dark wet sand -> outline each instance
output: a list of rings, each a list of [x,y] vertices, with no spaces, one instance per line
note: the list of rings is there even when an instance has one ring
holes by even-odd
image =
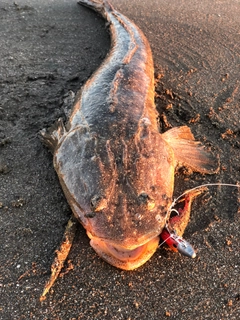
[[[55,250],[61,239],[70,212],[52,165],[52,156],[39,140],[37,134],[41,128],[49,126],[64,113],[62,103],[64,95],[71,90],[76,92],[102,61],[109,49],[110,42],[103,20],[94,13],[77,5],[75,1],[57,0],[50,1],[22,0],[15,3],[5,0],[0,2],[0,173],[0,240],[0,319],[127,319],[240,319],[240,295],[239,282],[240,254],[239,247],[240,231],[239,196],[236,190],[224,187],[211,189],[209,193],[198,199],[192,209],[192,219],[184,236],[198,249],[197,258],[192,261],[161,247],[147,264],[132,272],[118,270],[101,260],[91,248],[84,229],[80,226],[66,267],[45,301],[40,304],[39,297],[48,277]],[[157,75],[163,75],[157,86],[157,107],[161,114],[160,122],[164,131],[169,126],[189,125],[197,138],[219,155],[222,168],[218,174],[210,176],[181,171],[177,176],[175,194],[179,195],[184,190],[206,182],[240,182],[240,120],[239,56],[240,50],[240,4],[238,0],[226,1],[168,1],[160,0],[136,1],[114,0],[115,6],[130,18],[144,31],[152,47]]]

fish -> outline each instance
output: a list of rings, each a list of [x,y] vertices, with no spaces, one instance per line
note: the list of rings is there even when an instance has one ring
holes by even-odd
[[[83,225],[90,240],[90,244],[99,256],[113,266],[125,270],[132,270],[139,267],[149,260],[158,247],[160,235],[170,218],[176,168],[183,166],[204,174],[212,174],[218,171],[218,163],[212,152],[206,151],[203,145],[195,139],[188,126],[174,127],[163,133],[159,133],[158,115],[155,104],[154,69],[152,54],[148,40],[140,29],[128,18],[113,8],[109,2],[104,0],[80,0],[78,3],[95,11],[105,19],[110,30],[111,48],[103,63],[85,83],[77,94],[71,114],[66,124],[60,119],[52,129],[42,131],[43,140],[53,153],[53,163],[66,198],[77,220]],[[179,227],[182,235],[189,219],[185,217],[184,227]]]

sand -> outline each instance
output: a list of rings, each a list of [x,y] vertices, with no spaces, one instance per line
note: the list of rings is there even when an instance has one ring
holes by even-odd
[[[99,66],[109,50],[110,42],[104,21],[94,13],[77,5],[75,1],[57,0],[48,1],[26,0],[11,1],[3,0],[0,4],[0,164],[0,319],[6,320],[35,319],[132,319],[240,319],[240,299],[239,278],[240,256],[239,245],[240,233],[239,194],[237,189],[226,187],[213,187],[195,202],[192,211],[192,218],[184,237],[197,249],[197,257],[192,260],[161,247],[145,265],[132,272],[118,270],[101,260],[91,248],[84,229],[79,225],[76,238],[63,272],[44,302],[39,303],[39,297],[48,278],[55,250],[59,244],[71,212],[62,191],[52,164],[52,156],[39,140],[38,135],[39,130],[50,125],[65,113],[66,99],[72,91],[76,92]],[[239,67],[240,37],[240,4],[238,0],[168,1],[160,0],[136,1],[114,0],[115,7],[134,21],[144,32],[151,44],[158,81],[156,88],[156,101],[162,132],[172,126],[189,125],[196,137],[220,157],[220,172],[211,176],[180,170],[176,177],[175,192],[176,197],[186,189],[205,183],[223,182],[240,183],[239,119],[240,109]]]

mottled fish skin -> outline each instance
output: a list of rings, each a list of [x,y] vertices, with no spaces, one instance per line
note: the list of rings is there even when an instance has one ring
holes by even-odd
[[[108,262],[122,269],[134,269],[147,261],[157,248],[158,238],[169,217],[168,209],[172,201],[174,182],[174,173],[176,165],[188,165],[197,171],[211,173],[215,171],[215,159],[204,151],[201,145],[195,141],[188,127],[175,128],[162,135],[158,132],[157,116],[154,100],[154,74],[151,50],[147,40],[139,28],[127,18],[115,10],[107,1],[89,0],[81,0],[79,3],[87,6],[100,13],[109,23],[112,43],[110,51],[102,65],[86,83],[78,94],[73,110],[66,128],[60,122],[57,129],[52,131],[51,135],[44,134],[45,141],[54,151],[54,165],[67,199],[75,215],[86,229],[95,250]],[[184,155],[184,147],[188,151]]]
[[[69,121],[69,130],[55,154],[55,166],[64,187],[74,199],[74,206],[79,208],[78,215],[88,231],[100,238],[129,247],[136,247],[141,244],[147,235],[147,239],[159,234],[165,223],[166,215],[166,209],[172,195],[174,169],[168,164],[173,162],[173,153],[158,133],[156,109],[154,103],[154,74],[151,50],[148,42],[138,27],[121,14],[115,11],[106,1],[104,15],[110,24],[110,29],[112,37],[112,47],[104,63],[82,88]],[[96,213],[95,217],[87,220],[83,215],[92,211],[91,199],[99,196],[106,200],[106,208]],[[156,201],[154,210],[146,212],[147,201]],[[164,178],[160,173],[159,166],[164,170]],[[167,171],[168,182],[165,177]],[[148,198],[143,199],[146,193]],[[163,185],[162,180],[166,181]]]

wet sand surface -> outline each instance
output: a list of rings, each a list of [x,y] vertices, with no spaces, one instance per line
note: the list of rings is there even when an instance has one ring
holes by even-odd
[[[84,229],[79,225],[74,244],[61,276],[57,281],[46,300],[40,303],[39,297],[48,278],[55,250],[60,242],[71,212],[65,199],[52,164],[52,156],[37,138],[39,130],[50,125],[63,114],[70,91],[76,92],[102,62],[109,49],[110,42],[104,21],[92,11],[77,5],[75,1],[57,0],[47,1],[23,0],[15,2],[4,0],[0,2],[0,177],[0,319],[165,319],[240,319],[240,294],[239,283],[240,253],[239,248],[240,232],[239,193],[237,189],[226,187],[214,187],[194,202],[191,221],[184,236],[197,250],[197,258],[191,260],[161,247],[147,263],[138,269],[130,272],[118,270],[101,260],[91,248]],[[220,173],[211,176],[198,174],[183,170],[177,173],[175,188],[176,197],[185,190],[204,183],[224,182],[240,183],[240,90],[239,86],[240,62],[240,1],[168,1],[161,0],[135,1],[113,0],[114,6],[135,22],[144,32],[151,44],[158,81],[156,88],[156,102],[160,117],[161,131],[173,126],[189,125],[195,136],[220,156]]]

